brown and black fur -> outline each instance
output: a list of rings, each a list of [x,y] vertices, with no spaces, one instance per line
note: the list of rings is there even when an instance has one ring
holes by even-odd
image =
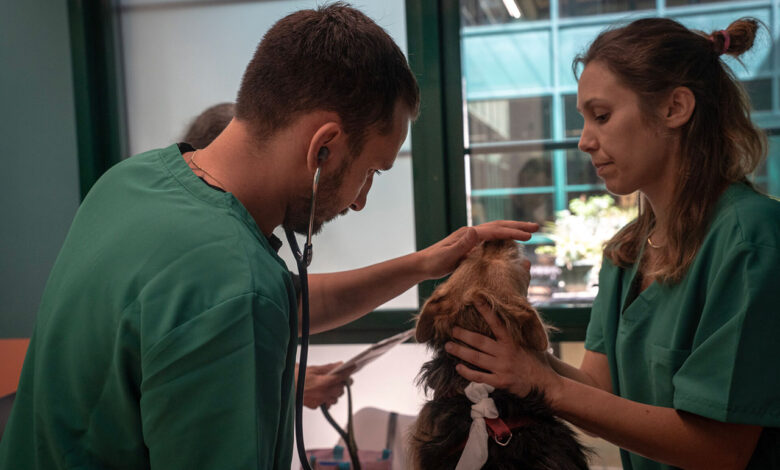
[[[461,360],[444,351],[444,344],[452,339],[452,328],[456,326],[493,337],[491,330],[473,304],[478,298],[491,305],[513,339],[522,346],[535,351],[544,351],[548,348],[547,328],[526,298],[530,275],[518,266],[523,257],[514,241],[490,241],[475,248],[446,282],[438,286],[424,306],[417,320],[416,339],[433,350],[434,358],[422,366],[417,382],[434,396],[422,409],[411,434],[410,453],[411,464],[415,470],[441,470],[454,469],[459,459],[471,425],[471,402],[463,392],[469,382],[457,373],[455,367]],[[500,446],[491,439],[488,444],[489,458],[483,468],[487,470],[522,469],[527,470],[588,470],[586,450],[581,446],[568,426],[553,415],[542,394],[535,390],[522,398],[498,388],[491,395],[502,419],[523,417],[529,423],[515,431],[507,447]]]

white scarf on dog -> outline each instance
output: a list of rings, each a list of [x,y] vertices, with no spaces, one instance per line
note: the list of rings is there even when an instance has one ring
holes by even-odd
[[[465,389],[465,394],[473,403],[471,411],[472,422],[466,444],[455,470],[478,470],[482,468],[488,459],[488,434],[484,418],[498,418],[498,412],[493,399],[488,396],[495,388],[487,384],[471,382]]]

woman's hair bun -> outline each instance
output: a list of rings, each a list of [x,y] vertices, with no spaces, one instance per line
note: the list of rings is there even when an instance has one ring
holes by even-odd
[[[719,54],[726,54],[737,57],[744,53],[752,47],[760,24],[758,21],[752,18],[741,18],[731,23],[725,30],[713,31],[709,37],[713,47],[713,50]]]

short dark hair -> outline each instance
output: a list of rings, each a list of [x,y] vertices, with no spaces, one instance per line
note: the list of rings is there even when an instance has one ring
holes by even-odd
[[[206,148],[225,128],[233,118],[235,113],[235,104],[230,102],[225,102],[209,107],[194,119],[186,131],[183,141],[190,144],[196,149]]]
[[[391,131],[396,103],[403,103],[415,118],[419,107],[419,88],[403,54],[386,31],[361,12],[341,2],[314,9],[298,11],[280,20],[265,34],[244,74],[237,98],[236,116],[249,124],[251,130],[261,140],[290,124],[300,114],[316,110],[332,111],[340,116],[352,153],[359,154],[369,129],[377,128],[382,135]]]

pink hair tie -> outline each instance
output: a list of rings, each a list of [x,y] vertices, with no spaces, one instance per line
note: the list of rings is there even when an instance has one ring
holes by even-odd
[[[710,36],[710,40],[714,42],[714,38],[714,34],[720,34],[723,36],[723,45],[722,49],[719,54],[724,54],[728,51],[730,44],[730,36],[727,30],[721,30],[717,32]]]

